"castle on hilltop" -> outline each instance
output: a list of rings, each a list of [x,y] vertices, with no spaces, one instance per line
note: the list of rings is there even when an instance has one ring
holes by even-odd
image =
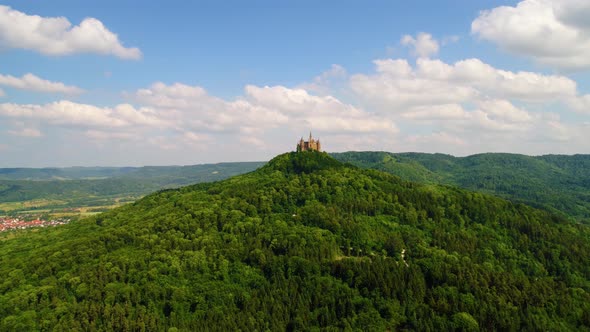
[[[311,132],[310,131],[309,140],[310,141],[304,141],[302,137],[297,145],[297,152],[308,151],[317,151],[321,152],[321,144],[319,139],[317,140],[313,139]]]

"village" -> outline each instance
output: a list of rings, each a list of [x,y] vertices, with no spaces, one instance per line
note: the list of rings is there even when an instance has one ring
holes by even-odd
[[[70,223],[70,219],[62,218],[55,219],[47,221],[42,219],[36,218],[32,220],[27,220],[23,218],[15,217],[0,217],[0,232],[15,230],[21,230],[30,228],[43,227],[53,227]]]

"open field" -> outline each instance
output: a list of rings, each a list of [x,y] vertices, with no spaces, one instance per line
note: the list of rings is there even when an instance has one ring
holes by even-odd
[[[10,202],[0,203],[0,216],[19,216],[28,215],[35,216],[42,215],[53,218],[69,217],[70,218],[81,218],[101,213],[115,208],[134,201],[140,198],[139,196],[135,197],[126,196],[114,198],[106,198],[102,201],[97,201],[96,197],[91,198],[95,205],[89,205],[83,200],[78,199],[74,201],[41,199],[19,202]]]
[[[34,210],[44,208],[49,206],[62,205],[68,202],[63,200],[41,199],[35,199],[33,200],[24,201],[16,202],[6,202],[0,203],[0,211],[11,212],[15,211]]]

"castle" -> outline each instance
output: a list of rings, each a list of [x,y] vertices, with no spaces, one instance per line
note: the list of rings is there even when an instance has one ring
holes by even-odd
[[[313,139],[311,132],[310,131],[309,140],[310,141],[304,141],[302,137],[297,145],[297,152],[308,151],[317,151],[321,152],[321,144],[319,139],[317,140]]]

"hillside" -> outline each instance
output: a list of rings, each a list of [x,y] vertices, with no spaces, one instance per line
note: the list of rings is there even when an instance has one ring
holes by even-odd
[[[391,173],[408,180],[429,183],[447,184],[500,196],[509,199],[575,217],[588,223],[590,219],[590,155],[550,155],[533,157],[524,155],[493,153],[481,154],[464,157],[457,157],[441,154],[376,152],[348,152],[331,154],[338,160],[351,163],[360,167],[377,169]]]
[[[0,169],[0,203],[35,201],[31,205],[36,205],[39,209],[110,205],[122,200],[134,200],[149,193],[165,188],[172,188],[202,182],[218,181],[236,175],[252,171],[265,163],[259,162],[237,162],[231,163],[208,164],[189,166],[157,166],[113,168],[85,168],[81,167],[48,169]],[[0,204],[0,215],[4,205]],[[5,207],[12,204],[4,204]],[[26,210],[32,209],[27,206]]]
[[[199,331],[204,330],[413,330],[590,330],[590,232],[587,226],[572,223],[550,213],[490,196],[449,187],[410,183],[383,172],[361,169],[339,162],[320,152],[281,154],[259,170],[222,181],[162,191],[115,210],[58,228],[1,235],[0,246],[0,331],[67,330]]]

